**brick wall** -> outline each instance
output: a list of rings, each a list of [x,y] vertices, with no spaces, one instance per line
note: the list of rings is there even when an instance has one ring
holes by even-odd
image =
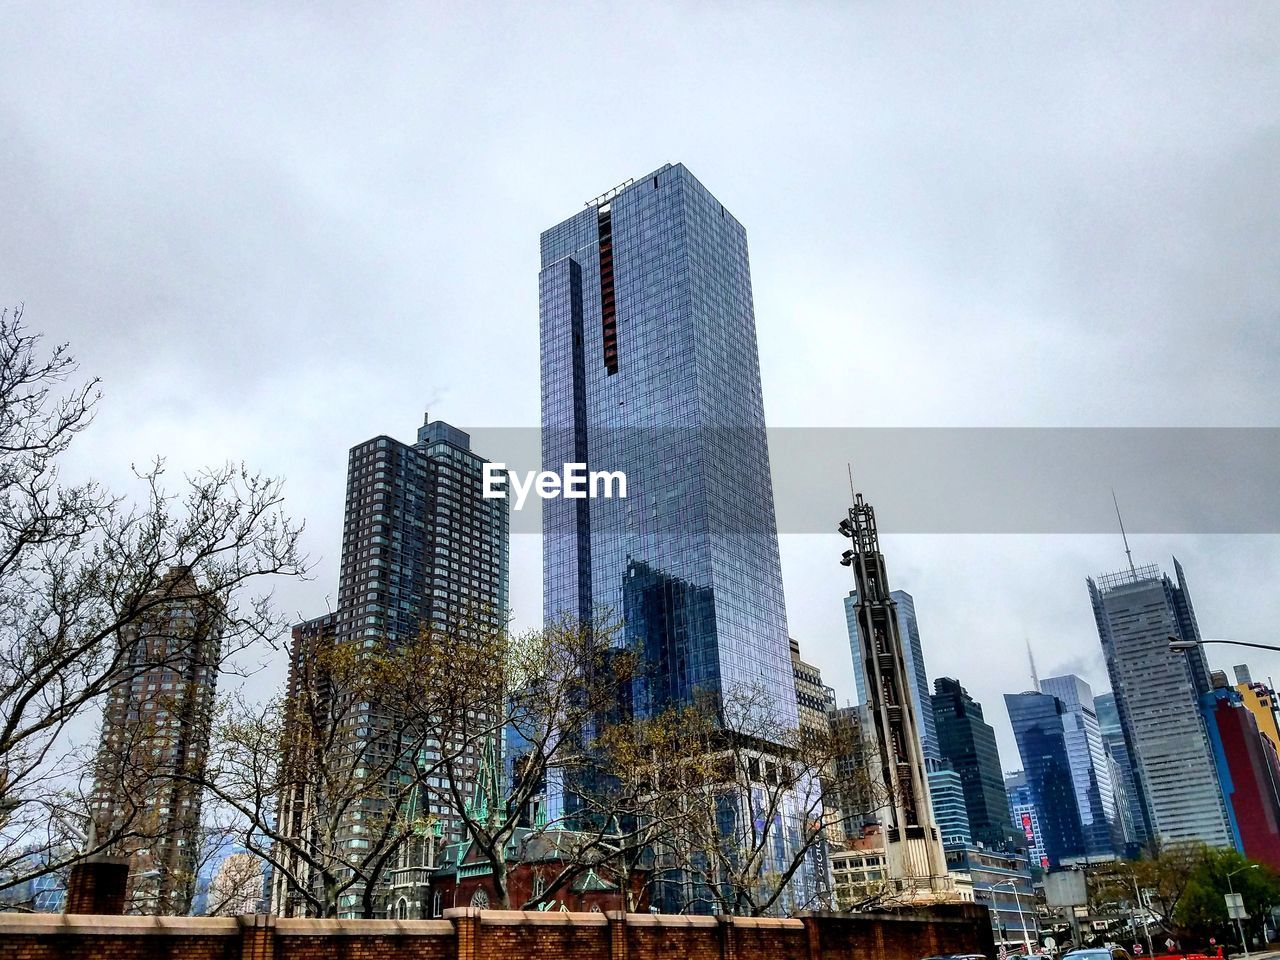
[[[446,911],[445,919],[416,921],[287,919],[260,915],[237,918],[199,918],[0,914],[0,960],[526,960],[846,960],[915,960],[939,953],[979,953],[995,957],[990,925],[985,907],[968,904],[933,908],[927,913],[842,916],[811,916],[795,919],[722,918],[640,914],[495,911],[464,908]]]

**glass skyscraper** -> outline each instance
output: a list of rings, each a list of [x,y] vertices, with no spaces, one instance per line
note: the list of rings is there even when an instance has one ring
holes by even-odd
[[[544,614],[589,619],[602,614],[622,623],[621,641],[643,652],[648,675],[635,700],[641,713],[690,702],[698,692],[722,696],[735,689],[761,688],[788,724],[796,724],[796,700],[782,588],[745,229],[683,165],[669,165],[600,196],[541,236],[540,309],[543,469],[561,472],[570,461],[627,475],[627,497],[544,501]]]
[[[1086,853],[1091,856],[1123,853],[1124,833],[1120,820],[1111,773],[1113,764],[1109,761],[1095,708],[1092,690],[1088,683],[1075,674],[1040,680],[1040,690],[1061,700],[1065,709],[1062,718],[1064,733]]]
[[[962,784],[968,822],[973,839],[990,847],[1012,846],[1014,841],[1009,823],[1010,814],[999,753],[993,728],[985,721],[981,705],[974,700],[957,680],[943,677],[936,680],[930,700],[942,757],[958,774]]]
[[[1201,647],[1184,652],[1170,652],[1169,637],[1199,641],[1200,635],[1182,566],[1174,559],[1176,583],[1155,565],[1138,566],[1087,581],[1118,714],[1135,775],[1134,785],[1144,811],[1150,816],[1149,833],[1163,842],[1199,840],[1213,846],[1232,846],[1232,836],[1199,701],[1210,689],[1208,663]]]
[[[745,694],[792,728],[799,719],[783,594],[745,228],[684,166],[676,163],[612,189],[542,234],[539,282],[543,469],[561,474],[566,463],[584,463],[591,471],[620,471],[626,475],[626,497],[546,500],[543,504],[545,617],[619,622],[618,642],[642,654],[643,674],[633,691],[633,707],[640,716],[708,697],[714,702]],[[815,895],[816,870],[808,863],[792,878],[790,907]],[[553,818],[572,809],[572,785],[547,784],[548,809]],[[785,858],[798,831],[798,812],[775,836],[775,857]],[[723,819],[726,836],[746,832],[749,810],[745,801]],[[679,909],[681,894],[657,893],[665,908]]]
[[[1084,856],[1088,852],[1083,834],[1063,719],[1067,709],[1057,697],[1036,690],[1016,694],[1005,694],[1005,702],[1023,763],[1028,788],[1039,817],[1041,834],[1047,859],[1053,867]]]
[[[1135,774],[1116,706],[1114,693],[1096,695],[1094,699],[1100,731],[1114,765],[1113,786],[1117,793],[1117,802],[1127,842],[1132,846],[1141,847],[1149,840],[1147,829],[1148,816],[1142,806],[1142,798],[1135,785]]]
[[[905,591],[895,590],[890,595],[896,606],[899,630],[903,643],[903,651],[908,680],[919,729],[922,750],[928,769],[937,769],[942,760],[931,701],[919,627],[913,597]],[[844,599],[846,621],[853,661],[858,697],[861,704],[867,704],[866,676],[857,629],[855,610],[857,602],[857,591],[851,591]]]

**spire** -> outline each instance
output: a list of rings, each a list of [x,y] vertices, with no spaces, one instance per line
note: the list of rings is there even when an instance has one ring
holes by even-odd
[[[1027,637],[1026,644],[1029,661],[1033,689],[1038,692],[1040,689],[1040,684],[1039,680],[1033,652],[1029,639]]]
[[[1120,528],[1130,571],[1136,579],[1136,570],[1133,562],[1130,548],[1127,539],[1120,510],[1114,489],[1112,488],[1113,503],[1115,507],[1116,513]]]

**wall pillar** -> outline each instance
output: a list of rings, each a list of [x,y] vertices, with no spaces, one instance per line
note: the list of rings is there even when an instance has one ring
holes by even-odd
[[[240,930],[240,960],[273,960],[276,936],[276,919],[274,915],[265,914],[239,916]]]
[[[124,915],[125,909],[129,864],[128,860],[100,856],[96,856],[78,862],[72,865],[69,876],[64,912],[70,914]]]
[[[443,910],[443,918],[452,922],[455,930],[456,948],[456,960],[479,960],[479,941],[480,912],[478,908],[472,907],[460,907]]]
[[[610,960],[627,960],[629,947],[625,911],[607,911],[606,916],[609,924]]]
[[[738,947],[734,917],[730,915],[717,915],[721,960],[738,960]]]

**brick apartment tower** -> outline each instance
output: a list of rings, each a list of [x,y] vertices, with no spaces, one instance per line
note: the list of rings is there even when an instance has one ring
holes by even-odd
[[[127,659],[122,668],[132,680],[115,688],[104,709],[103,728],[96,762],[93,813],[98,836],[124,834],[111,853],[130,862],[125,909],[134,914],[183,915],[189,912],[194,893],[200,837],[201,790],[186,777],[199,777],[206,763],[224,620],[222,608],[201,589],[188,567],[172,567],[163,579],[148,613],[119,638]]]
[[[319,642],[391,644],[416,634],[423,623],[449,623],[461,615],[486,619],[495,625],[505,624],[508,606],[509,516],[507,499],[486,499],[481,495],[484,459],[471,450],[469,434],[441,421],[430,421],[419,428],[416,444],[406,444],[387,436],[374,437],[350,450],[337,610],[294,626],[289,687],[292,696],[302,683],[325,683],[315,675],[314,652]],[[301,834],[313,813],[305,777],[298,777],[281,802],[281,824],[291,837]],[[290,917],[302,913],[302,897],[290,893],[279,871],[272,892],[272,912]],[[461,820],[442,804],[422,812],[438,818],[445,840],[461,839]],[[342,843],[360,844],[358,824],[353,815],[340,838]],[[364,889],[358,886],[348,892],[357,905]],[[380,718],[372,717],[369,723],[376,729]]]

